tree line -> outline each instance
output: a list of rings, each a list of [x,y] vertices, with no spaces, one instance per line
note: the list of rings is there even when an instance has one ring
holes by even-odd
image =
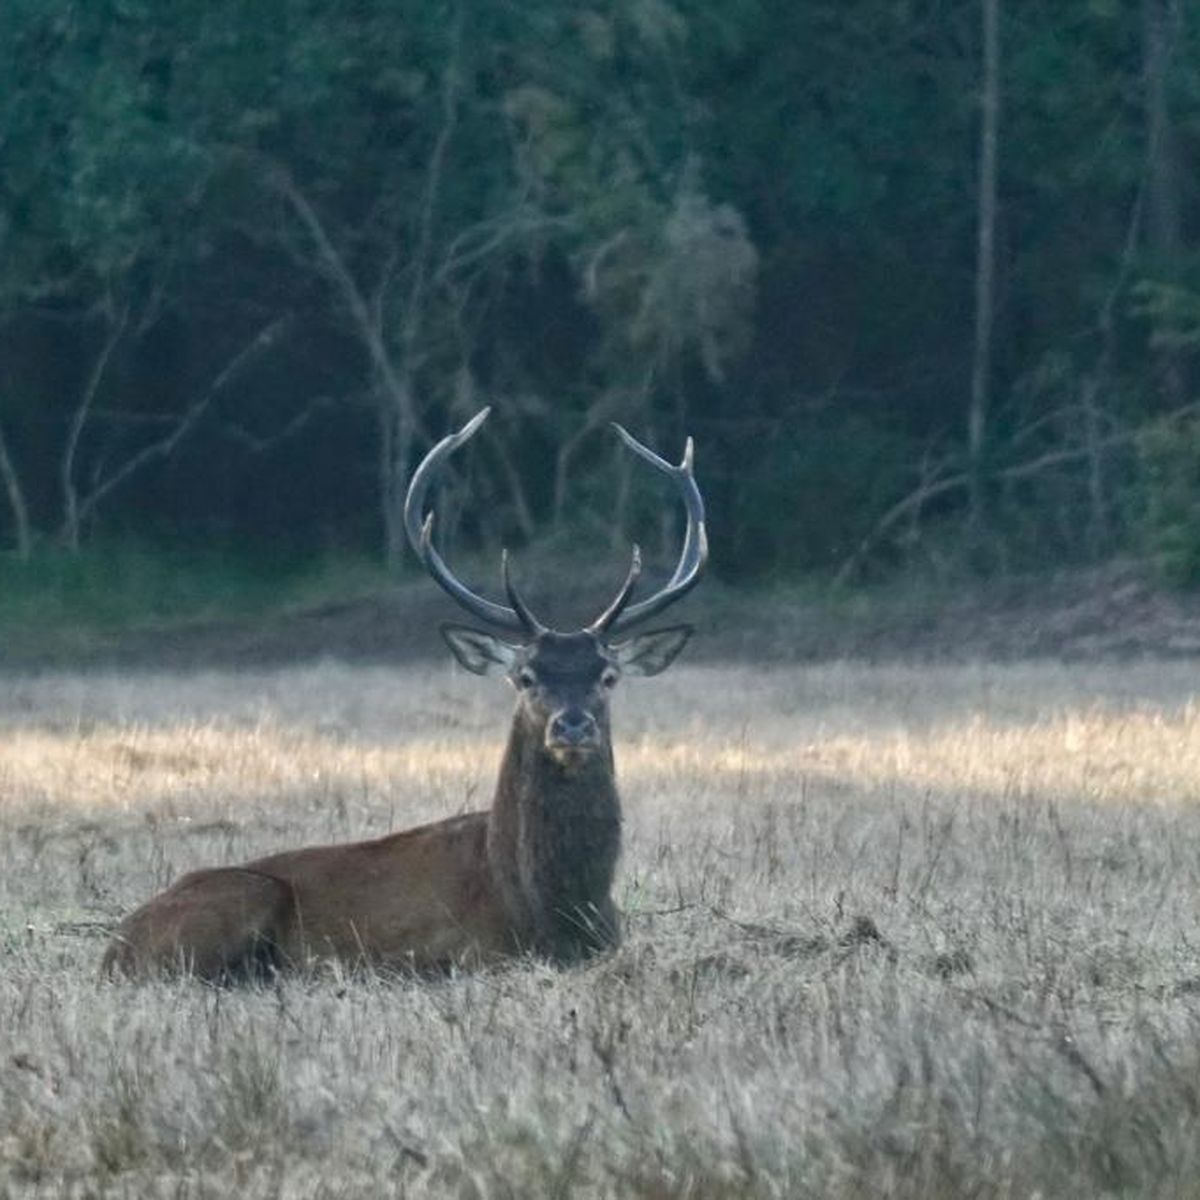
[[[430,442],[487,402],[497,414],[462,468],[476,504],[445,514],[448,534],[488,544],[585,526],[601,533],[647,519],[637,482],[605,427],[617,419],[672,454],[692,432],[713,517],[714,567],[732,577],[813,571],[853,582],[905,562],[968,563],[986,570],[1149,551],[1181,579],[1200,573],[1200,433],[1192,398],[1200,325],[1197,160],[1200,138],[1200,24],[1179,0],[819,0],[621,0],[608,4],[265,0],[252,6],[225,0],[7,0],[0,15],[0,534],[16,556],[109,534],[368,548],[393,565],[404,557],[400,507],[410,469]]]

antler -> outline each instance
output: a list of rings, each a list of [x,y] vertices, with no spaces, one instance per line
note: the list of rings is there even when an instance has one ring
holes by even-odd
[[[505,588],[512,607],[495,603],[475,593],[454,576],[432,542],[434,515],[432,511],[425,513],[426,494],[446,459],[478,430],[491,411],[490,406],[483,409],[458,431],[447,435],[428,452],[413,475],[405,501],[404,520],[410,544],[435,581],[456,601],[479,619],[505,630],[535,637],[545,629],[518,595],[509,575],[507,550],[502,555],[502,571]]]
[[[635,546],[630,571],[615,600],[588,628],[594,633],[615,633],[657,614],[680,598],[697,583],[706,561],[708,551],[703,500],[693,474],[694,445],[691,437],[687,439],[683,458],[679,466],[672,465],[638,441],[621,426],[614,423],[614,429],[629,448],[656,468],[674,479],[687,510],[688,523],[682,550],[672,577],[659,592],[631,607],[627,606],[640,571],[640,550]]]
[[[475,593],[453,575],[431,540],[435,515],[425,512],[426,495],[446,459],[475,434],[491,411],[486,406],[458,431],[447,435],[430,450],[414,473],[405,501],[404,522],[411,545],[435,581],[458,603],[481,620],[505,630],[533,637],[547,630],[521,598],[510,576],[508,551],[502,553],[502,577],[509,605],[498,604]],[[688,522],[681,554],[670,580],[660,591],[632,606],[628,605],[641,571],[640,549],[635,544],[628,574],[613,602],[586,628],[596,634],[613,634],[657,614],[683,596],[698,581],[708,556],[703,500],[693,474],[694,444],[689,436],[680,466],[673,465],[639,442],[620,425],[613,426],[628,447],[675,482],[687,511]]]

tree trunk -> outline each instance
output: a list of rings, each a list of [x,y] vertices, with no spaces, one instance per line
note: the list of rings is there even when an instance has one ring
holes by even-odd
[[[1181,14],[1178,0],[1143,0],[1143,62],[1146,134],[1146,181],[1148,246],[1155,272],[1171,276],[1177,271],[1182,241],[1178,157],[1170,110],[1169,87],[1172,47],[1180,31]],[[1162,398],[1171,409],[1181,406],[1186,398],[1186,382],[1178,348],[1163,345],[1156,349],[1156,376]]]
[[[521,535],[526,542],[535,536],[536,528],[526,486],[516,465],[506,439],[500,432],[493,430],[492,443],[513,502],[513,513]]]
[[[59,537],[62,544],[74,554],[79,551],[82,523],[80,491],[76,479],[76,466],[81,440],[86,429],[111,359],[124,334],[129,314],[127,305],[114,318],[110,318],[104,338],[94,360],[79,401],[72,415],[62,453],[59,467],[63,514]]]
[[[1105,409],[1105,396],[1111,392],[1113,366],[1117,348],[1116,310],[1134,266],[1142,230],[1146,188],[1140,186],[1128,217],[1117,274],[1099,310],[1097,321],[1099,351],[1091,371],[1081,380],[1080,397],[1084,415],[1084,442],[1087,452],[1088,473],[1089,519],[1086,535],[1086,549],[1093,558],[1099,558],[1111,548],[1112,524],[1110,517],[1112,503],[1108,464],[1108,450],[1112,439],[1111,420]]]
[[[614,549],[624,549],[628,540],[628,517],[632,485],[632,456],[625,452],[624,447],[617,447],[616,458],[617,486],[610,529],[610,543]]]
[[[984,468],[991,383],[991,365],[995,299],[995,242],[996,238],[998,134],[1000,99],[999,0],[981,0],[983,55],[980,106],[979,146],[980,160],[977,205],[977,260],[975,286],[975,329],[967,428],[968,442],[969,518],[972,546],[978,548],[983,531],[986,502]]]
[[[1083,381],[1080,391],[1084,420],[1084,441],[1087,451],[1088,499],[1089,516],[1085,533],[1086,551],[1091,559],[1099,559],[1108,548],[1110,541],[1108,513],[1108,489],[1104,431],[1099,398],[1101,379],[1099,372]]]
[[[6,436],[0,426],[0,472],[13,516],[15,541],[18,556],[23,562],[29,559],[32,548],[32,533],[24,490],[10,453]]]
[[[394,374],[389,380],[379,382],[379,397],[381,432],[380,488],[385,539],[386,564],[389,571],[397,571],[403,562],[407,543],[404,519],[404,506],[416,432],[411,390],[407,382]]]

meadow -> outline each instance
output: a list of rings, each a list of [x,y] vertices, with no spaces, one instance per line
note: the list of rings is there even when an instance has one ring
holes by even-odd
[[[752,667],[679,665],[659,679],[624,683],[614,701],[617,762],[625,803],[625,848],[617,886],[627,937],[618,952],[586,967],[559,972],[533,962],[436,980],[325,970],[265,986],[223,990],[180,979],[137,985],[98,979],[97,964],[111,923],[184,870],[305,844],[366,837],[487,804],[511,709],[505,685],[464,675],[445,663],[384,668],[327,663],[262,671],[10,673],[0,689],[0,1197],[625,1197],[666,1200],[760,1197],[1200,1197],[1200,713],[1194,665],[1175,663]]]

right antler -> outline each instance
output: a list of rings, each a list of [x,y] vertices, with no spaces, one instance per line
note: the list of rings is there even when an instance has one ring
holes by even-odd
[[[512,607],[495,603],[475,593],[453,575],[432,542],[433,512],[425,513],[425,499],[431,484],[449,455],[472,437],[489,415],[491,406],[484,408],[457,432],[447,435],[430,450],[413,475],[405,501],[404,520],[410,544],[434,579],[452,598],[478,618],[507,631],[533,636],[545,630],[518,595],[509,575],[507,551],[502,555],[502,570],[505,588]]]

